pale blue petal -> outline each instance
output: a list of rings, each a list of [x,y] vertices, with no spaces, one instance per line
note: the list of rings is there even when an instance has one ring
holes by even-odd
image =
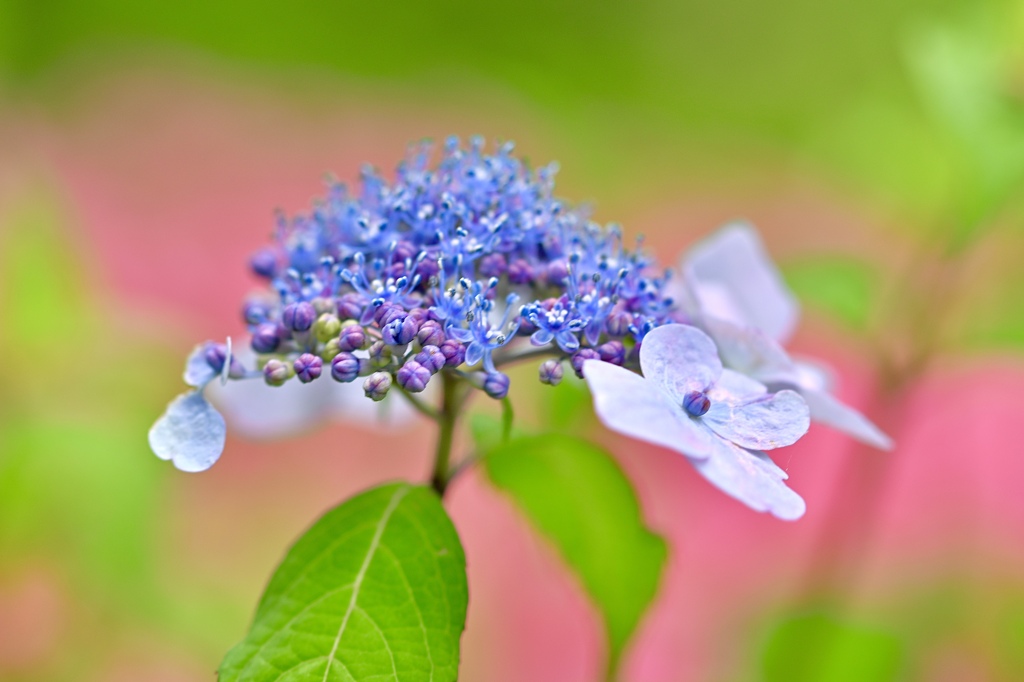
[[[598,360],[588,360],[583,363],[583,372],[594,398],[595,411],[603,423],[609,428],[634,438],[672,449],[693,458],[708,457],[716,437],[686,414],[680,404],[676,404],[655,384],[624,368]]]
[[[765,383],[776,381],[792,381],[797,375],[797,368],[781,345],[761,330],[710,317],[703,317],[702,326],[716,344],[723,365]]]
[[[554,335],[550,330],[544,329],[539,329],[530,336],[531,345],[542,346],[550,343],[553,339]]]
[[[692,461],[695,468],[716,487],[755,510],[761,512],[768,512],[782,520],[796,520],[803,516],[807,506],[800,496],[785,485],[786,474],[763,453],[749,451],[719,439],[711,458]]]
[[[750,401],[766,394],[768,390],[764,384],[741,373],[725,368],[715,384],[707,393],[708,398],[714,403],[722,401],[733,404]]]
[[[716,381],[722,372],[722,367],[714,342],[702,331],[692,326],[677,324],[668,324],[654,329],[644,336],[640,352],[640,364],[644,377],[662,387],[680,406],[685,395],[691,391],[704,391]]]
[[[205,354],[205,350],[209,342],[196,346],[188,357],[183,377],[186,384],[197,388],[201,388],[217,377],[217,373],[213,369],[206,360]]]
[[[791,390],[784,390],[751,401],[733,404],[726,401],[713,401],[710,410],[701,418],[707,426],[720,436],[742,447],[765,450],[791,445],[806,433],[809,426],[809,412],[807,404],[799,394]]]
[[[555,335],[555,339],[559,347],[564,351],[568,353],[572,353],[579,349],[580,345],[579,340],[572,331],[564,330],[556,333]]]
[[[892,450],[893,443],[891,439],[863,415],[856,410],[846,405],[824,391],[797,388],[806,401],[810,411],[810,415],[813,420],[830,426],[874,447],[885,450]]]
[[[484,354],[484,348],[482,344],[474,342],[469,345],[466,349],[465,358],[465,362],[468,366],[472,366],[478,363],[482,358]]]
[[[782,342],[790,336],[799,316],[799,308],[796,300],[785,284],[777,268],[767,253],[756,231],[749,224],[735,223],[724,227],[693,247],[684,260],[683,269],[689,271],[702,312],[708,315],[743,325],[760,328],[773,339]]]
[[[471,330],[465,329],[458,327],[449,327],[445,329],[446,335],[451,338],[463,343],[471,342],[474,338]]]
[[[171,402],[166,410],[149,431],[149,443],[154,453],[163,460],[171,460],[177,469],[188,472],[204,471],[215,463],[223,451],[226,435],[225,419],[204,399],[201,389],[180,395]]]
[[[837,384],[834,370],[827,364],[817,359],[800,356],[793,356],[793,364],[796,371],[794,384],[804,389],[828,392],[832,392]]]

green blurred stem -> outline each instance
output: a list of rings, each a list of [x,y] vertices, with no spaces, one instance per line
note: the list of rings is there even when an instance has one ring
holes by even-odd
[[[400,394],[418,411],[425,416],[435,421],[439,421],[441,417],[439,411],[426,404],[414,395],[410,393],[396,383],[394,387],[398,388]]]
[[[442,403],[438,412],[439,432],[435,456],[431,485],[442,498],[450,479],[449,467],[455,427],[459,409],[458,390],[459,378],[443,370],[438,375],[442,384]]]

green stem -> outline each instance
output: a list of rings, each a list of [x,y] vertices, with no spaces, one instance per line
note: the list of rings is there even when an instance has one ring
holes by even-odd
[[[457,389],[459,379],[442,370],[438,375],[442,383],[442,403],[438,413],[439,432],[436,450],[431,484],[438,494],[443,497],[449,480],[449,465],[458,410]]]
[[[440,415],[437,410],[427,405],[423,402],[396,383],[394,386],[398,389],[399,393],[419,412],[429,418],[435,421],[440,421]]]

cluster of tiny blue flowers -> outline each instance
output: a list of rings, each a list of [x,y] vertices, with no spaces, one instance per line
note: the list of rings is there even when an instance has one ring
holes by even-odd
[[[581,210],[554,197],[554,164],[534,170],[513,155],[513,144],[503,144],[492,154],[485,153],[483,139],[474,137],[467,146],[450,137],[437,164],[432,165],[430,144],[414,146],[390,183],[373,168],[364,168],[358,192],[336,182],[308,213],[278,219],[274,243],[252,256],[252,271],[267,282],[269,291],[245,304],[244,315],[258,359],[257,369],[231,365],[225,377],[243,378],[261,371],[266,382],[278,386],[294,378],[305,384],[329,376],[340,383],[362,380],[367,397],[381,401],[395,383],[410,394],[423,391],[435,374],[445,368],[472,368],[473,383],[494,398],[504,398],[510,383],[498,366],[517,351],[506,347],[516,339],[528,339],[533,346],[550,349],[554,360],[539,368],[542,382],[554,385],[562,376],[561,362],[568,361],[578,374],[585,359],[600,359],[620,365],[630,360],[643,336],[658,325],[681,320],[666,292],[667,272],[656,270],[652,259],[641,250],[626,250],[618,227],[597,225]],[[214,372],[223,372],[224,350],[211,344],[205,356]]]

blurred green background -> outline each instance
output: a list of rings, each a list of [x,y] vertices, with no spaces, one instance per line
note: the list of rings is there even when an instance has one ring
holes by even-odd
[[[898,451],[883,457],[814,431],[793,453],[793,482],[813,507],[802,525],[779,527],[709,495],[681,469],[664,476],[657,451],[623,465],[637,484],[650,522],[668,535],[674,556],[663,594],[623,668],[629,680],[1024,680],[1024,510],[1014,485],[1024,481],[1014,423],[1024,386],[1024,1],[710,2],[165,2],[0,0],[0,532],[0,681],[207,680],[225,649],[240,637],[266,577],[288,542],[326,506],[359,488],[393,476],[418,476],[427,468],[423,429],[384,436],[354,426],[334,426],[297,440],[255,443],[232,437],[223,463],[203,478],[179,475],[148,453],[144,433],[178,388],[179,363],[194,341],[241,331],[237,308],[249,286],[244,259],[270,232],[274,207],[300,211],[319,190],[323,172],[351,180],[364,160],[389,169],[412,140],[455,133],[518,140],[520,152],[535,161],[560,160],[560,195],[594,203],[598,220],[620,221],[670,265],[692,240],[735,216],[755,220],[807,310],[795,346],[837,365],[846,396],[897,436]],[[600,658],[592,612],[553,556],[485,484],[473,478],[449,502],[470,558],[472,605],[464,646],[466,680],[590,680]],[[701,514],[686,517],[664,499],[692,495],[694,508],[724,522],[714,534]],[[531,612],[506,595],[537,592]]]

